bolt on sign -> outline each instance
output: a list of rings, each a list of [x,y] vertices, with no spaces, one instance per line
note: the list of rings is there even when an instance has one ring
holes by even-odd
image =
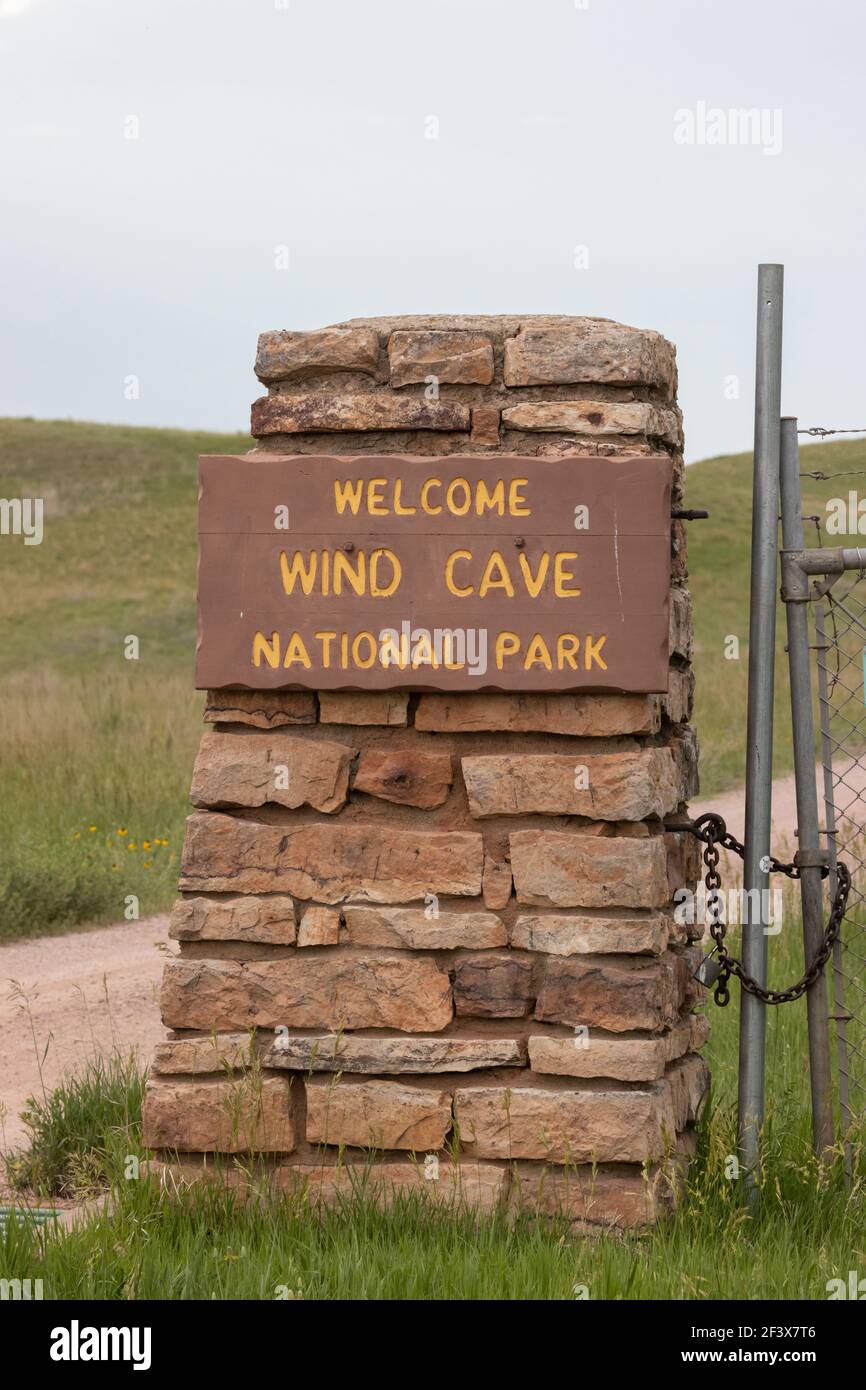
[[[200,459],[198,686],[259,688],[567,691],[663,692],[667,689],[671,466],[668,458],[571,458],[260,455]]]

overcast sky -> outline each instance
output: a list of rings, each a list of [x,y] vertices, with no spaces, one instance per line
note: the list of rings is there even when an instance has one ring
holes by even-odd
[[[751,447],[756,266],[763,259],[786,264],[784,410],[807,424],[866,424],[862,338],[866,301],[863,59],[866,9],[858,0],[257,0],[0,0],[0,190],[3,243],[1,414],[247,430],[250,400],[262,391],[252,373],[256,336],[261,329],[314,327],[354,316],[414,312],[555,312],[606,316],[661,331],[677,344],[688,458]],[[728,113],[755,110],[748,128]]]

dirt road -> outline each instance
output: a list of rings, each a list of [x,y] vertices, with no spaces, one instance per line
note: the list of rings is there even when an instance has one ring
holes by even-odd
[[[0,947],[0,1100],[6,1111],[0,1123],[0,1139],[5,1150],[20,1146],[26,1134],[18,1115],[28,1096],[50,1090],[64,1073],[96,1053],[110,1051],[115,1044],[124,1052],[135,1049],[145,1062],[155,1042],[163,1037],[157,997],[166,950],[176,950],[168,940],[168,916],[163,916],[62,936],[23,941]]]

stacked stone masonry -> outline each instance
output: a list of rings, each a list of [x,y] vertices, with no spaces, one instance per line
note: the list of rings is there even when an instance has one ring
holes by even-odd
[[[183,859],[171,933],[179,952],[165,967],[161,1010],[170,1035],[156,1050],[145,1106],[145,1137],[164,1182],[216,1178],[244,1190],[263,1182],[325,1201],[352,1191],[359,1177],[384,1200],[401,1192],[566,1215],[580,1224],[643,1225],[667,1209],[689,1154],[709,1075],[699,1053],[708,1028],[692,973],[699,951],[674,895],[694,886],[700,866],[692,838],[663,827],[697,792],[697,743],[690,725],[692,620],[684,526],[672,525],[669,688],[667,695],[322,693],[221,690],[208,692]],[[253,404],[252,429],[261,453],[512,453],[535,456],[667,456],[672,461],[674,505],[682,505],[682,444],[674,350],[660,335],[597,319],[448,316],[361,320],[316,331],[264,333],[255,368],[269,393]],[[585,789],[575,786],[575,763],[588,769]]]

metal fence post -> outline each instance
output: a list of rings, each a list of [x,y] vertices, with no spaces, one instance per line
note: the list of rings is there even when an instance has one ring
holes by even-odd
[[[805,956],[807,968],[821,946],[824,933],[821,864],[827,857],[821,852],[816,777],[816,756],[812,696],[807,575],[794,594],[783,581],[783,595],[786,605],[798,834],[797,862],[799,867]],[[827,988],[823,972],[807,992],[813,1138],[816,1154],[825,1155],[835,1144],[833,1119]],[[783,551],[802,551],[804,547],[799,469],[799,449],[796,418],[787,417],[781,421],[781,504]]]
[[[745,816],[744,905],[767,902],[769,877],[760,866],[770,848],[772,785],[772,751],[778,530],[783,274],[782,265],[761,264],[758,276],[755,418],[749,638],[749,684],[747,733]],[[742,991],[740,1014],[738,1113],[738,1146],[747,1200],[757,1201],[760,1160],[760,1136],[764,1113],[766,1004]],[[766,984],[767,938],[762,911],[757,922],[746,906],[743,913],[743,963],[746,971],[762,985]]]

